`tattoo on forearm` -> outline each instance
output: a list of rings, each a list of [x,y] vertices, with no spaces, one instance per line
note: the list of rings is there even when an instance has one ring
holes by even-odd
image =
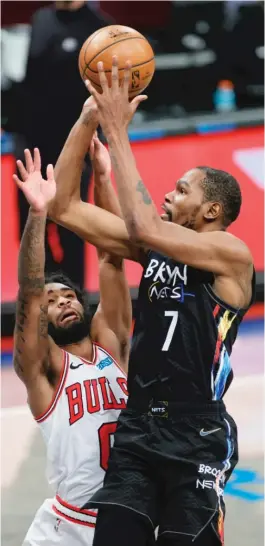
[[[20,332],[20,336],[23,342],[25,342],[25,340],[22,335],[24,332],[24,326],[27,319],[26,310],[27,301],[19,294],[18,299],[17,307],[16,326],[18,332]]]
[[[48,306],[46,305],[40,305],[39,327],[39,333],[42,338],[47,339],[48,335],[48,320],[47,316],[48,310]]]
[[[17,373],[23,374],[24,370],[23,365],[23,354],[25,350],[29,335],[34,335],[34,330],[31,334],[28,329],[29,315],[30,311],[29,307],[32,300],[32,296],[41,296],[44,290],[45,283],[44,274],[44,263],[45,259],[44,242],[46,219],[44,216],[34,216],[29,215],[22,239],[19,256],[18,274],[20,287],[18,296],[16,314],[16,344],[14,356],[14,366]],[[33,323],[33,328],[36,328],[41,338],[48,338],[47,306],[39,302],[39,323],[35,325]]]
[[[44,289],[44,237],[46,221],[45,217],[38,216],[34,217],[29,216],[27,222],[22,238],[19,256],[18,275],[20,287],[23,287],[23,290],[34,294],[38,294]]]
[[[142,181],[143,180],[139,180],[136,187],[136,190],[142,194],[144,204],[149,205],[152,203],[152,199],[151,199],[147,189],[146,188]]]
[[[83,114],[82,119],[82,123],[87,127],[91,124],[91,120],[93,120],[94,113],[91,111],[87,111],[87,112]],[[96,123],[95,121],[95,125],[96,127]]]
[[[19,371],[21,373],[23,373],[24,370],[21,364],[20,357],[18,353],[18,351],[16,351],[14,357],[13,361],[15,370],[17,374],[18,373],[19,375]]]
[[[25,324],[27,320],[26,308],[27,304],[27,300],[23,296],[20,290],[18,297],[17,307],[16,314],[16,327],[17,337],[16,350],[14,356],[14,366],[17,373],[19,372],[23,373],[23,367],[21,363],[22,348],[26,341],[24,334]]]

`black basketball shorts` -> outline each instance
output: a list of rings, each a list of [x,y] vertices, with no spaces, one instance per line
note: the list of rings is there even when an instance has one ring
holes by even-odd
[[[127,409],[122,411],[120,416],[103,488],[96,493],[86,507],[126,507],[145,520],[151,530],[159,527],[158,538],[171,537],[179,537],[180,541],[189,538],[191,543],[208,545],[223,544],[225,511],[224,496],[225,485],[238,461],[237,434],[236,424],[227,412],[223,402],[211,402],[207,404],[192,406],[164,401],[150,402],[148,406],[135,404],[129,400]]]

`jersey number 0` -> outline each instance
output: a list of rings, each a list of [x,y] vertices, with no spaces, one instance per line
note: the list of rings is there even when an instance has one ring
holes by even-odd
[[[109,422],[102,424],[98,431],[100,450],[100,465],[103,470],[106,471],[108,466],[108,461],[110,453],[111,445],[111,438],[114,434],[116,430],[117,426],[117,421],[113,422]]]

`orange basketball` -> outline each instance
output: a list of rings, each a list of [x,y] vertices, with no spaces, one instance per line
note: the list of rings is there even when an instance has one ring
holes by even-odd
[[[101,91],[97,67],[97,63],[101,61],[104,63],[104,68],[110,85],[111,82],[112,57],[117,54],[120,79],[123,80],[123,74],[126,61],[130,60],[132,64],[131,81],[129,89],[129,93],[130,99],[141,93],[148,86],[153,76],[155,68],[154,52],[146,38],[137,31],[127,26],[115,25],[111,25],[98,30],[87,39],[80,50],[79,59],[79,68],[80,74],[83,80],[89,79],[97,91]]]

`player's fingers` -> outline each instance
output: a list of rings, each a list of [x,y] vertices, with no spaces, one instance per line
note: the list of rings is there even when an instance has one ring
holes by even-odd
[[[28,173],[24,166],[24,165],[21,160],[17,160],[17,167],[21,177],[23,181],[26,181],[28,177]]]
[[[119,82],[118,63],[118,58],[116,55],[112,57],[112,84],[111,86],[113,91],[117,91],[119,87]]]
[[[94,138],[93,138],[90,145],[89,151],[90,159],[93,160],[94,156],[95,147],[94,144]]]
[[[104,66],[103,62],[98,62],[97,65],[99,77],[101,87],[103,91],[103,93],[105,93],[109,91],[109,87],[107,78],[104,70]]]
[[[38,148],[34,148],[34,166],[35,170],[40,171],[41,169],[41,158],[40,153]]]
[[[95,89],[89,80],[87,80],[86,79],[85,84],[89,92],[94,98],[96,103],[98,104],[100,96],[100,95]]]
[[[124,93],[128,96],[129,88],[131,77],[131,62],[127,60],[124,71],[123,83],[122,87],[123,86]]]
[[[95,151],[97,151],[100,147],[100,141],[98,137],[95,137],[94,141]]]
[[[47,167],[46,172],[47,176],[47,180],[50,182],[54,180],[54,169],[52,164],[49,164]]]
[[[29,149],[25,149],[24,152],[25,160],[26,164],[26,168],[29,174],[30,173],[34,171],[34,165],[31,153]]]
[[[133,112],[135,112],[138,107],[140,103],[148,99],[148,96],[146,95],[140,95],[136,97],[130,102]]]
[[[13,174],[13,179],[17,185],[20,189],[23,189],[23,185],[24,183],[19,179],[17,175]]]

